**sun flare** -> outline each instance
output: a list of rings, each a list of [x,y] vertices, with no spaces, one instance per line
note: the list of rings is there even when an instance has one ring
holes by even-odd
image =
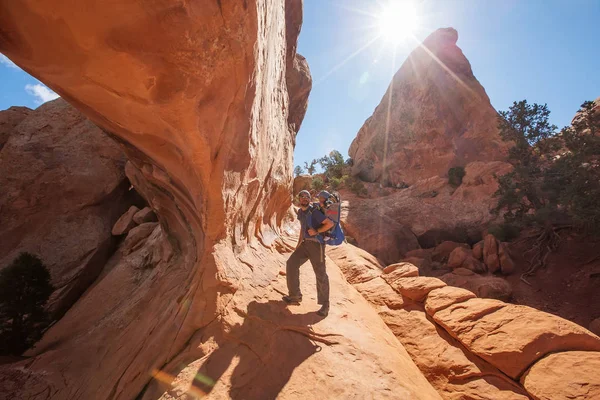
[[[414,34],[419,26],[419,14],[417,8],[414,3],[408,0],[390,0],[382,9],[379,15],[378,22],[380,36],[390,43],[398,43],[403,41]]]

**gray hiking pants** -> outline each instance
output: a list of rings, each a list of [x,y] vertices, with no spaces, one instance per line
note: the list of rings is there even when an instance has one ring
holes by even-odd
[[[302,294],[300,289],[299,270],[302,265],[308,260],[310,260],[316,277],[317,299],[318,304],[329,305],[329,279],[326,271],[325,254],[325,246],[315,241],[304,240],[291,255],[288,260],[286,266],[286,273],[288,292],[291,297],[297,298],[301,298]]]

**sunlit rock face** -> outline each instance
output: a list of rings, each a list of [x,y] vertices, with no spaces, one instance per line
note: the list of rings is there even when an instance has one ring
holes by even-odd
[[[469,62],[457,46],[458,34],[452,27],[435,31],[418,48],[413,51],[395,75],[390,86],[372,115],[365,123],[350,147],[349,153],[354,161],[353,173],[365,181],[378,182],[386,186],[399,186],[435,176],[446,176],[450,167],[464,166],[473,161],[489,161],[504,160],[507,146],[498,135],[497,116],[484,89],[474,76]]]
[[[41,80],[121,143],[130,162],[125,170],[129,179],[157,213],[165,233],[164,241],[173,251],[153,264],[152,273],[127,280],[117,293],[107,293],[105,297],[121,299],[112,308],[98,303],[94,312],[83,312],[66,327],[59,323],[53,328],[61,338],[61,345],[39,344],[34,367],[56,372],[45,377],[58,398],[134,398],[149,380],[149,372],[168,363],[196,331],[215,319],[236,289],[241,268],[249,268],[240,262],[222,262],[223,254],[241,254],[250,242],[271,243],[290,205],[293,145],[310,89],[309,69],[294,51],[302,17],[285,14],[301,12],[301,1],[250,0],[221,1],[119,0],[109,5],[102,1],[87,0],[79,3],[25,1],[0,3],[0,51],[26,71]],[[93,367],[88,363],[70,363],[74,357],[97,359]],[[70,335],[66,334],[72,326],[89,327]],[[286,30],[286,21],[295,21],[296,25]],[[295,83],[294,90],[288,90],[288,81]]]
[[[333,307],[330,317],[317,327],[309,327],[323,320],[315,314],[314,283],[303,270],[303,282],[312,282],[301,309],[287,309],[280,299],[285,290],[285,277],[279,274],[296,238],[280,239],[291,202],[293,144],[306,108],[311,81],[306,61],[294,51],[302,19],[300,0],[141,1],[119,0],[108,3],[97,0],[53,4],[27,1],[0,3],[0,51],[74,105],[121,144],[129,160],[125,167],[126,176],[157,214],[160,224],[150,222],[132,229],[89,290],[27,355],[29,359],[0,367],[0,393],[10,398],[33,398],[39,394],[54,399],[127,399],[188,398],[208,393],[214,398],[338,398],[359,397],[440,399],[438,395],[372,309],[347,283],[334,265],[330,267]]]

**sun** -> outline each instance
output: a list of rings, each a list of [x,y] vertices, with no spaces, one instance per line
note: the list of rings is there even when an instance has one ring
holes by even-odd
[[[390,0],[382,8],[378,18],[379,35],[389,42],[396,44],[404,41],[415,33],[419,26],[419,14],[417,8],[413,2],[408,0]]]

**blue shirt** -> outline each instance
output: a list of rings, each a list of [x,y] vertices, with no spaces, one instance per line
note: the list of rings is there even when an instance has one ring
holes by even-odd
[[[318,208],[311,204],[308,209],[304,212],[300,207],[297,217],[301,224],[301,235],[300,239],[302,239],[318,241],[317,236],[310,236],[308,233],[308,229],[318,229],[321,224],[325,221],[326,217]]]

